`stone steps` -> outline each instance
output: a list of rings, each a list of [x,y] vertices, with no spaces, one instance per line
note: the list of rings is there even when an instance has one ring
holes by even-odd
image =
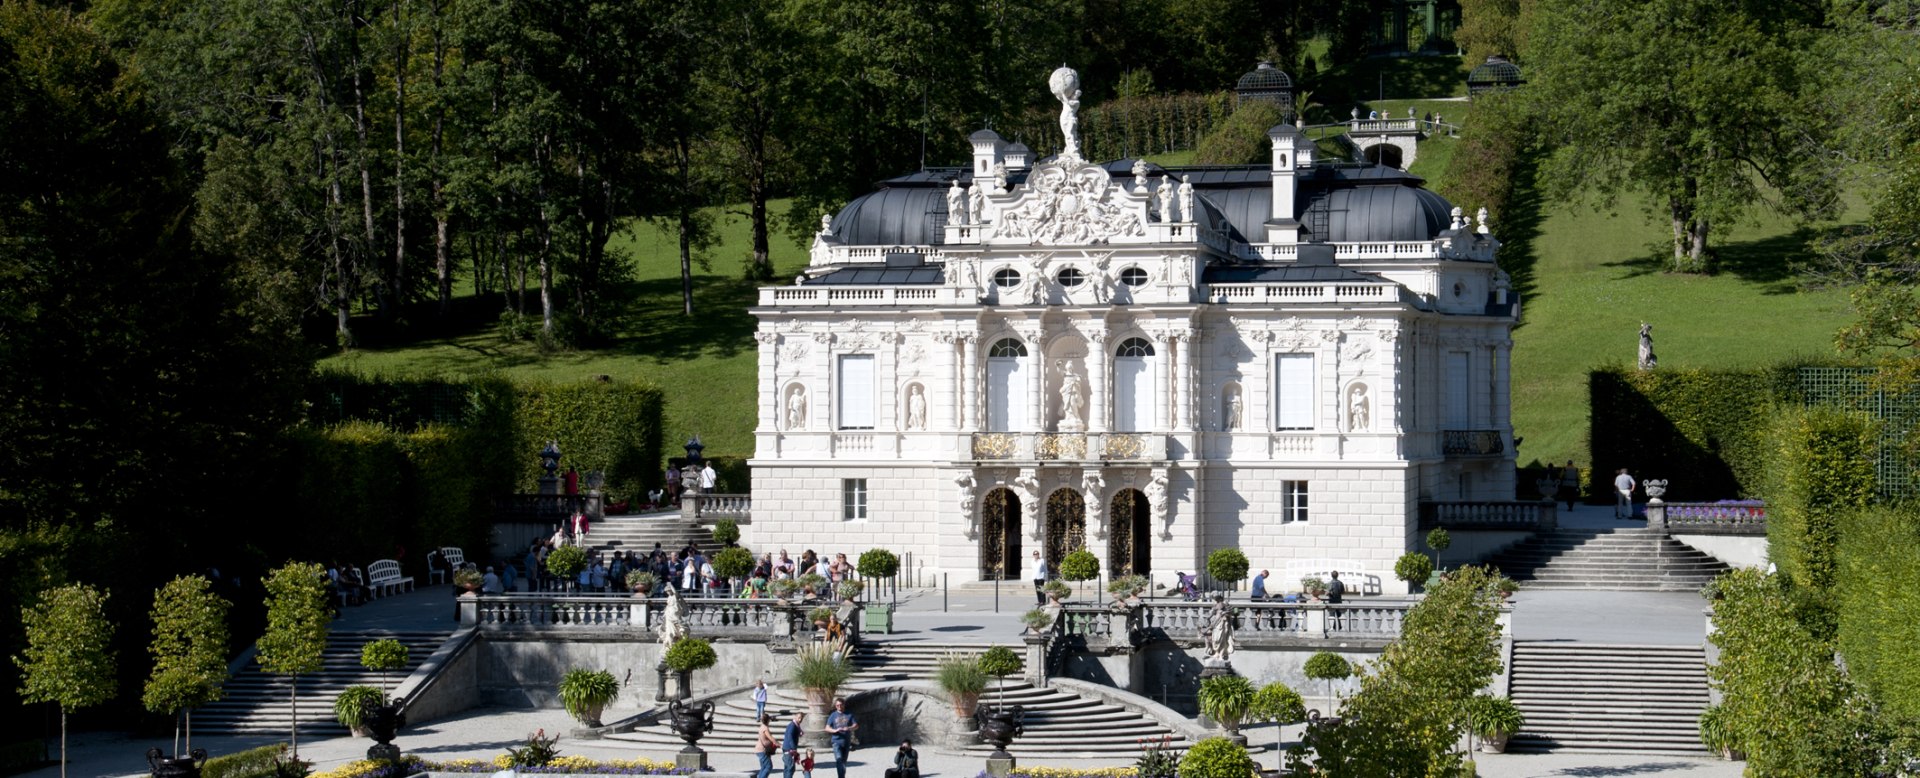
[[[1698,589],[1729,568],[1723,562],[1656,532],[1638,528],[1590,531],[1566,530],[1542,533],[1505,549],[1485,560],[1529,589],[1587,589],[1655,591],[1686,591]]]
[[[1130,760],[1138,755],[1140,740],[1171,736],[1175,748],[1188,742],[1145,715],[1122,706],[1057,689],[1039,689],[1011,677],[1003,685],[995,683],[982,695],[981,704],[1021,705],[1026,709],[1025,733],[1008,748],[1016,757],[1079,756]],[[856,647],[850,658],[857,670],[843,693],[853,693],[865,688],[883,688],[905,680],[934,683],[938,660],[952,653],[980,654],[985,646],[871,641]],[[704,749],[721,753],[751,753],[757,734],[750,697],[742,693],[716,705],[714,730],[699,742]],[[683,743],[662,723],[608,736],[611,741],[662,753],[680,748]],[[791,711],[806,709],[805,699],[795,690],[777,688],[769,695],[768,712],[774,716],[776,736]],[[969,756],[984,756],[992,750],[988,745],[971,745],[962,751]],[[862,744],[864,749],[889,745]],[[823,752],[824,761],[832,759]]]
[[[1595,752],[1658,755],[1706,755],[1698,736],[1698,715],[1709,704],[1704,651],[1700,646],[1632,646],[1520,641],[1514,643],[1510,695],[1525,717],[1525,725],[1507,746],[1514,752]]]
[[[208,734],[286,733],[294,720],[289,710],[289,691],[297,688],[299,732],[338,737],[348,732],[334,720],[333,705],[338,694],[350,685],[381,686],[381,674],[361,668],[358,657],[364,643],[385,638],[397,639],[409,648],[408,668],[386,674],[386,686],[391,692],[451,636],[451,631],[339,631],[330,633],[320,672],[300,675],[296,686],[287,677],[264,673],[256,660],[226,682],[226,698],[194,710],[194,727]]]
[[[709,527],[684,519],[677,513],[606,517],[591,525],[585,543],[590,550],[605,550],[633,551],[643,554],[650,553],[655,543],[660,543],[663,549],[670,552],[678,550],[690,542],[699,544],[702,548],[712,548],[718,545],[713,538]]]

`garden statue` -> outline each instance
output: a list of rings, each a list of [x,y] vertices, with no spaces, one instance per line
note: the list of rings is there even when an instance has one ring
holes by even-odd
[[[1133,176],[1133,192],[1138,194],[1147,192],[1147,175],[1148,169],[1143,159],[1136,159],[1131,169]]]
[[[1009,190],[1008,171],[1005,163],[996,163],[992,170],[994,178],[994,193],[999,194],[1004,194]]]
[[[1159,203],[1160,221],[1165,222],[1172,222],[1177,221],[1176,215],[1173,210],[1174,206],[1174,187],[1171,182],[1171,176],[1161,178],[1157,193],[1157,198]]]
[[[1145,493],[1148,499],[1151,514],[1154,520],[1165,525],[1168,519],[1168,480],[1166,475],[1156,475],[1146,486]],[[1171,539],[1170,531],[1163,531],[1163,539]]]
[[[1084,381],[1073,369],[1071,365],[1063,361],[1059,364],[1063,372],[1060,394],[1061,415],[1057,429],[1062,432],[1079,432],[1085,428],[1084,415],[1085,400],[1082,396]]]
[[[1454,206],[1451,211],[1451,219],[1449,229],[1456,231],[1464,228],[1467,224],[1464,214],[1464,210],[1458,206]]]
[[[670,584],[666,587],[667,597],[661,620],[660,641],[663,646],[670,647],[676,642],[690,633],[686,621],[686,604],[680,595],[677,587]]]
[[[1490,221],[1489,212],[1487,208],[1483,206],[1476,211],[1477,232],[1482,235],[1490,234]]]
[[[797,430],[806,428],[806,394],[804,388],[796,386],[789,395],[786,408],[787,426],[788,430]]]
[[[542,461],[542,466],[549,476],[555,475],[562,455],[556,440],[550,440],[538,455]]]
[[[969,222],[976,224],[983,223],[984,219],[985,201],[984,187],[977,181],[968,189],[969,199]]]
[[[1209,612],[1202,637],[1207,654],[1202,663],[1210,667],[1222,667],[1228,665],[1233,648],[1234,616],[1233,609],[1227,605],[1225,593],[1216,593],[1213,598],[1214,602]]]
[[[1641,482],[1650,500],[1654,502],[1659,502],[1663,497],[1669,483],[1669,479],[1649,479]]]
[[[1353,432],[1364,431],[1368,429],[1370,420],[1370,400],[1368,396],[1368,390],[1365,384],[1354,384],[1349,391],[1348,414],[1348,431]]]
[[[1639,370],[1651,370],[1657,366],[1657,358],[1654,352],[1653,341],[1651,333],[1652,327],[1650,323],[1642,323],[1639,333],[1638,366]]]
[[[1194,191],[1189,177],[1182,177],[1178,190],[1178,202],[1183,221],[1192,222],[1198,221],[1195,209]]]
[[[957,226],[967,224],[967,214],[964,199],[965,195],[960,186],[959,180],[955,177],[946,193],[946,201],[948,212],[948,226]]]
[[[926,426],[926,401],[922,387],[918,384],[913,384],[910,390],[906,422],[906,428],[910,430],[924,430]]]
[[[832,224],[833,218],[832,214],[822,214],[820,221],[821,225],[818,235],[821,238],[832,238],[835,234],[832,228]]]
[[[1243,402],[1238,391],[1230,388],[1227,393],[1226,410],[1226,416],[1223,426],[1226,430],[1233,431],[1242,428]]]
[[[1051,73],[1049,84],[1051,91],[1062,104],[1060,124],[1064,140],[1064,147],[1060,155],[1062,159],[1080,160],[1079,141],[1077,137],[1077,110],[1080,104],[1081,92],[1078,73],[1069,67],[1062,66]]]
[[[971,473],[962,473],[953,479],[960,492],[960,507],[963,514],[968,518],[968,537],[973,539],[977,534],[977,518],[975,511],[977,482]]]

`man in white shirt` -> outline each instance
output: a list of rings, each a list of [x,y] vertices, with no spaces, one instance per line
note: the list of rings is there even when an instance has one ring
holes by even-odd
[[[1632,494],[1638,484],[1625,467],[1617,471],[1614,485],[1617,493],[1616,508],[1616,519],[1629,520],[1634,517],[1634,506]]]
[[[710,493],[715,486],[717,479],[717,473],[711,462],[707,462],[704,467],[700,472],[700,485],[703,493]]]
[[[1032,553],[1031,567],[1032,571],[1032,579],[1036,593],[1036,604],[1044,606],[1046,602],[1044,587],[1048,578],[1048,567],[1039,550]]]

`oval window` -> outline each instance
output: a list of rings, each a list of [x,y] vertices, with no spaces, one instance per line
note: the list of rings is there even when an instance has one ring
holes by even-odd
[[[1021,283],[1021,274],[1016,270],[1009,268],[1005,268],[995,272],[993,279],[993,283],[997,286],[1003,288],[1009,288],[1017,286]]]
[[[1129,267],[1122,271],[1120,275],[1120,281],[1125,285],[1131,287],[1138,287],[1147,283],[1149,279],[1148,273],[1144,270],[1138,267]]]
[[[1057,274],[1056,279],[1061,286],[1067,288],[1073,288],[1082,284],[1085,280],[1084,274],[1077,268],[1068,267],[1063,269]]]

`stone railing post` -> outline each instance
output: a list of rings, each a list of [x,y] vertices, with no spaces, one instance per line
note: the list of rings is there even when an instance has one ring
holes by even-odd
[[[1647,521],[1647,528],[1652,531],[1666,534],[1667,528],[1665,512],[1666,508],[1664,501],[1660,498],[1654,497],[1649,499],[1646,509]]]
[[[1135,615],[1139,610],[1139,606],[1133,606],[1123,610],[1115,610],[1110,612],[1108,616],[1108,643],[1115,646],[1124,645],[1130,645],[1131,630]]]
[[[1306,637],[1323,639],[1327,637],[1329,628],[1328,607],[1321,603],[1312,603],[1301,606],[1305,616]]]
[[[1048,634],[1026,636],[1025,679],[1036,688],[1047,688],[1046,660],[1049,643],[1049,635]]]
[[[463,626],[474,626],[478,624],[478,596],[472,593],[467,593],[458,598],[459,623]]]
[[[698,521],[700,514],[700,503],[703,498],[698,492],[696,490],[683,494],[680,501],[681,518],[690,521]]]
[[[648,599],[643,597],[636,597],[629,603],[629,626],[636,629],[647,629],[648,605]]]
[[[1549,497],[1542,502],[1538,511],[1537,531],[1548,532],[1557,530],[1557,517],[1558,513],[1556,505],[1553,499]]]

